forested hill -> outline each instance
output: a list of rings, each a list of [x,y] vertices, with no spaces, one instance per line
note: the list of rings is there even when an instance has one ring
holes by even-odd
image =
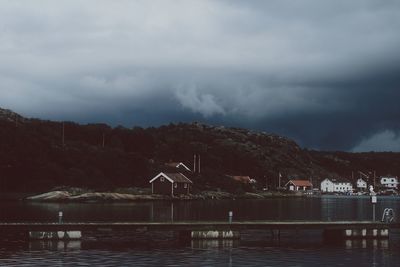
[[[188,167],[193,167],[193,154],[201,155],[201,173],[190,177],[194,181],[195,190],[220,189],[229,191],[246,190],[251,188],[240,186],[226,175],[248,175],[256,179],[258,188],[263,188],[267,182],[272,188],[278,184],[278,173],[282,174],[282,183],[289,178],[311,178],[315,182],[329,176],[345,175],[349,177],[352,171],[366,171],[376,169],[381,175],[389,173],[397,175],[400,171],[399,163],[400,153],[366,153],[356,154],[337,152],[318,152],[301,149],[294,141],[280,136],[235,128],[216,127],[197,123],[187,124],[173,124],[156,128],[145,129],[138,127],[130,129],[122,127],[113,128],[104,124],[95,124],[81,125],[71,122],[56,122],[24,118],[8,110],[0,109],[0,190],[4,192],[26,191],[35,192],[45,191],[56,186],[70,186],[85,187],[100,190],[112,190],[117,187],[149,186],[148,182],[157,172],[166,170],[165,162],[184,162]]]

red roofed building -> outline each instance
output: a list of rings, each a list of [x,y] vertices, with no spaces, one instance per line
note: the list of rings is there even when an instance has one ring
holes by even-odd
[[[289,180],[289,182],[284,186],[290,191],[303,191],[312,190],[313,186],[311,182],[308,180]]]

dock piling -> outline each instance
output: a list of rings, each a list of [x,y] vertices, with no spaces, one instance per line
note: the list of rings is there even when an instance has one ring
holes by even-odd
[[[63,212],[61,211],[59,211],[58,216],[58,223],[61,224],[62,224],[63,218]]]
[[[233,216],[233,212],[231,211],[229,211],[228,216],[229,220],[228,218],[230,225],[232,222]]]

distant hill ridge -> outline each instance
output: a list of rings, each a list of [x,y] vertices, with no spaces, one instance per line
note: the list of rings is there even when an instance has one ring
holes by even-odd
[[[3,120],[12,121],[25,119],[22,116],[10,110],[6,109],[4,109],[0,108],[0,120]]]
[[[324,178],[342,176],[350,178],[353,170],[355,180],[357,169],[366,172],[375,170],[378,175],[392,174],[397,176],[400,172],[400,153],[358,153],[309,151],[298,146],[293,140],[273,134],[243,129],[208,125],[200,123],[185,123],[171,124],[155,128],[146,128],[134,127],[130,129],[123,127],[113,128],[105,124],[92,124],[82,125],[71,122],[64,122],[64,139],[63,135],[63,123],[36,119],[26,119],[10,110],[0,109],[0,176],[2,185],[0,191],[26,191],[41,192],[57,186],[66,186],[83,187],[102,190],[110,190],[120,187],[148,187],[148,180],[160,171],[165,171],[167,162],[183,162],[192,169],[193,155],[198,154],[201,158],[201,173],[190,176],[194,183],[194,190],[214,190],[219,189],[230,192],[251,191],[252,187],[239,183],[228,177],[238,175],[249,176],[257,180],[256,188],[260,189],[267,186],[274,189],[278,184],[278,173],[282,175],[281,185],[290,178],[311,179],[315,185]]]

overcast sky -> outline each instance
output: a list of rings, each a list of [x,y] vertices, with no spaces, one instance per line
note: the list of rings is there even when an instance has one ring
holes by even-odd
[[[101,122],[129,127],[136,125],[147,127],[182,121],[186,122],[197,121],[219,125],[236,126],[280,134],[294,139],[303,147],[326,150],[367,151],[400,151],[400,1],[335,0],[217,1],[162,0],[124,1],[72,1],[34,1],[0,0],[0,107],[10,109],[25,116],[56,120],[70,120],[82,123]]]

